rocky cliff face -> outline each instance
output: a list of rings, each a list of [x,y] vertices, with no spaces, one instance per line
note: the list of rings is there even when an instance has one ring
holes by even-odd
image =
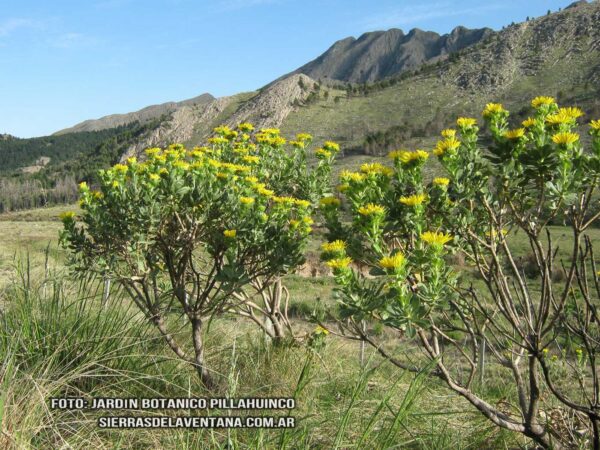
[[[424,31],[415,28],[405,35],[401,29],[394,29],[365,33],[357,39],[351,37],[336,42],[322,55],[293,72],[306,74],[314,79],[328,79],[347,82],[373,82],[417,68],[423,64],[435,61],[480,41],[494,32],[488,28],[470,30],[459,25],[450,33],[441,36],[437,33]]]
[[[240,101],[236,96],[219,98],[202,105],[185,105],[173,111],[168,119],[138,142],[123,155],[123,159],[134,155],[143,158],[143,150],[150,147],[164,146],[174,142],[193,144],[197,144],[205,140],[211,133],[213,128],[219,125],[224,124],[234,127],[240,123],[248,121],[254,124],[257,128],[266,127],[279,127],[288,115],[294,109],[293,105],[305,101],[312,91],[315,81],[305,75],[297,74],[284,79],[268,87],[244,101]]]

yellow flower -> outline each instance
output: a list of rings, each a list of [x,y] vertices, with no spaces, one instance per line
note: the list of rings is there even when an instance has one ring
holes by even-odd
[[[368,203],[367,205],[363,206],[358,209],[358,213],[364,216],[379,215],[384,215],[385,213],[385,209],[383,206],[374,204],[372,203]]]
[[[502,104],[496,103],[488,103],[485,108],[483,112],[483,117],[488,117],[495,114],[502,113],[506,112]]]
[[[253,156],[247,155],[242,158],[244,161],[250,164],[257,164],[260,160],[261,159],[257,156]]]
[[[291,219],[289,222],[290,227],[292,228],[296,228],[300,223],[299,221],[295,219]]]
[[[477,123],[476,119],[472,118],[459,117],[456,122],[458,127],[463,128],[469,128],[473,127],[477,125]]]
[[[229,175],[228,173],[221,172],[217,172],[216,177],[220,179],[227,179]]]
[[[127,163],[130,165],[136,164],[137,162],[137,158],[135,157],[130,157],[127,159]]]
[[[274,191],[272,190],[267,189],[264,187],[258,187],[257,192],[259,194],[266,197],[271,197],[274,195]]]
[[[336,153],[340,150],[340,148],[339,144],[336,143],[331,141],[327,141],[323,144],[323,148],[328,151]]]
[[[160,180],[160,176],[158,174],[154,173],[153,173],[149,175],[149,177],[152,181],[156,181]]]
[[[451,235],[438,232],[433,232],[429,231],[421,234],[421,240],[425,242],[430,245],[441,246],[449,242],[453,239]]]
[[[344,241],[340,240],[335,240],[335,241],[321,244],[321,247],[324,252],[333,253],[342,253],[344,252],[346,248],[346,244]]]
[[[441,136],[445,138],[451,138],[456,136],[456,130],[454,129],[445,129],[441,131]]]
[[[346,183],[344,183],[336,186],[336,190],[339,192],[343,192],[347,191],[350,187],[350,185]]]
[[[517,140],[521,138],[525,135],[525,129],[523,128],[517,128],[519,129],[509,130],[505,131],[503,135],[506,138],[510,140]]]
[[[179,160],[178,160],[173,163],[173,165],[174,167],[179,168],[183,170],[188,170],[190,166],[187,162]]]
[[[229,230],[224,230],[223,235],[228,238],[235,238],[237,234],[237,231],[234,229],[227,229]]]
[[[245,177],[245,180],[251,183],[256,183],[258,182],[258,178],[253,176],[247,176],[249,177]]]
[[[224,144],[228,143],[228,140],[226,138],[219,136],[215,137],[213,137],[208,139],[208,142],[217,145]]]
[[[245,122],[244,123],[240,123],[238,126],[238,129],[243,132],[250,132],[254,130],[254,126],[252,124]]]
[[[329,261],[326,263],[330,268],[335,269],[344,269],[348,267],[352,261],[353,260],[349,257],[345,257],[341,258],[335,259]]]
[[[214,128],[213,130],[215,133],[225,135],[230,133],[231,131],[231,130],[228,126],[224,125]]]
[[[600,130],[600,119],[596,120],[592,120],[590,123],[590,127],[594,130]]]
[[[538,96],[531,101],[531,106],[536,109],[542,107],[540,106],[550,105],[554,103],[555,103],[555,99],[553,97],[543,96]]]
[[[112,182],[112,187],[115,188],[119,187],[119,182],[115,180],[115,181]]]
[[[421,205],[426,199],[426,195],[424,194],[414,194],[416,195],[407,196],[409,197],[404,196],[400,198],[399,202],[407,206],[414,206]]]
[[[447,150],[456,150],[460,147],[461,143],[460,141],[453,137],[451,137],[437,143],[436,147],[433,152],[437,156],[443,156]]]
[[[361,165],[360,170],[364,173],[368,175],[373,174],[380,174],[388,177],[392,175],[394,170],[379,163],[366,163]]]
[[[302,208],[307,208],[310,206],[310,202],[306,200],[296,199],[295,198],[294,202],[296,205]]]
[[[275,128],[265,128],[260,130],[260,133],[273,136],[277,136],[280,134],[280,130]]]
[[[314,329],[313,333],[318,335],[320,334],[325,336],[331,333],[326,329],[321,326],[318,326]]]
[[[302,218],[302,222],[307,225],[311,225],[314,224],[314,221],[310,216],[306,216]]]
[[[161,152],[161,149],[159,148],[149,148],[145,150],[146,155],[149,157],[153,157],[157,155]]]
[[[256,200],[252,197],[246,197],[242,196],[244,197],[240,197],[240,202],[245,205],[250,205],[254,203],[255,201]]]
[[[331,157],[332,153],[329,151],[322,148],[320,148],[315,151],[316,156],[319,157],[327,158]]]
[[[72,221],[74,218],[75,217],[75,213],[71,211],[66,211],[68,212],[64,212],[59,215],[60,220],[64,222]]]
[[[393,151],[388,154],[388,157],[394,160],[400,160],[404,164],[409,164],[414,161],[418,161],[419,162],[424,161],[428,159],[429,155],[426,151],[422,150],[410,151],[400,150],[396,150],[398,151]]]
[[[532,118],[530,117],[528,118],[522,122],[522,126],[526,128],[529,128],[535,125],[536,121]]]
[[[296,199],[292,197],[286,196],[274,196],[272,200],[276,203],[280,204],[291,205],[295,203]]]
[[[298,133],[296,137],[297,140],[303,142],[312,140],[312,135],[311,135],[307,133]]]
[[[402,267],[405,263],[405,259],[404,255],[400,253],[394,254],[396,255],[383,257],[379,262],[380,266],[385,269],[398,269]]]
[[[339,199],[335,197],[331,196],[329,197],[325,197],[321,199],[320,200],[320,205],[323,207],[332,206],[339,207],[341,203]]]
[[[352,172],[345,170],[340,174],[340,179],[343,181],[352,181],[358,183],[364,181],[365,177],[366,176],[362,174],[357,172]]]
[[[559,113],[561,113],[573,118],[574,119],[576,119],[584,115],[584,113],[580,108],[574,107],[564,107],[566,108],[561,108],[559,109]]]
[[[571,124],[575,123],[576,118],[572,116],[568,113],[564,111],[560,111],[555,114],[548,115],[545,120],[549,125]]]
[[[579,135],[575,133],[567,132],[561,132],[563,133],[558,133],[553,136],[552,139],[554,143],[561,145],[567,145],[572,144],[578,141],[579,139]]]
[[[433,179],[433,184],[439,186],[448,186],[448,185],[450,181],[448,178],[438,177],[437,177]]]
[[[90,189],[89,188],[86,182],[84,181],[80,183],[79,184],[79,191],[82,192],[86,192]]]
[[[301,149],[305,148],[305,142],[301,141],[289,141],[289,144],[296,148]]]
[[[117,164],[113,166],[113,170],[118,173],[125,173],[128,171],[128,167],[125,165],[121,164]]]

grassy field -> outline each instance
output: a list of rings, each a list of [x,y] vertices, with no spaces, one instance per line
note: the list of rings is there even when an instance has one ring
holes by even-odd
[[[0,351],[3,361],[0,401],[0,448],[182,448],[186,449],[231,448],[358,448],[470,449],[527,447],[525,440],[495,427],[434,379],[400,371],[366,348],[366,367],[359,365],[359,343],[328,335],[324,347],[313,351],[302,346],[287,348],[270,347],[252,323],[224,315],[214,321],[206,335],[207,359],[218,380],[218,389],[210,395],[238,397],[297,397],[297,408],[290,413],[298,420],[296,428],[285,432],[276,430],[100,430],[96,425],[98,411],[68,412],[48,409],[48,399],[53,396],[120,397],[173,397],[208,396],[189,367],[174,358],[156,333],[124,297],[115,292],[106,310],[99,310],[101,286],[97,283],[81,286],[62,276],[66,254],[58,247],[58,214],[70,207],[26,211],[0,216],[0,289],[2,316]],[[316,309],[334,306],[333,285],[330,276],[304,273],[286,278],[291,294],[290,312],[297,332],[309,336],[315,325],[305,321]],[[496,401],[515,397],[500,371],[490,365],[483,385],[477,388]],[[384,331],[378,338],[397,354],[419,358],[420,350],[410,341]],[[553,237],[562,238],[567,249],[569,243],[563,227],[552,227]],[[49,248],[49,283],[45,283],[45,249]],[[524,247],[523,235],[512,236],[516,246]],[[310,251],[314,260],[319,242],[312,243]],[[185,329],[181,329],[180,341],[189,342]],[[600,230],[592,230],[593,240],[600,239]],[[145,415],[175,413],[159,411]],[[126,410],[122,415],[140,413]]]

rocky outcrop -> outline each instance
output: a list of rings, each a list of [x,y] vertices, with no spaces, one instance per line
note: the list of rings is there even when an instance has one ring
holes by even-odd
[[[433,62],[478,42],[494,32],[488,28],[470,30],[459,25],[450,33],[441,36],[434,32],[423,31],[416,28],[405,34],[401,29],[394,29],[365,33],[357,39],[351,37],[336,42],[322,55],[293,72],[305,74],[314,79],[332,80],[348,82],[373,82],[417,68],[426,63]]]

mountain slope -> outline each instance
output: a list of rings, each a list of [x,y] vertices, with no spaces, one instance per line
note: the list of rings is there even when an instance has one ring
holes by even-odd
[[[427,32],[416,28],[405,34],[400,28],[366,33],[357,38],[351,37],[336,42],[322,55],[291,73],[303,73],[314,79],[328,79],[340,81],[361,83],[377,81],[418,67],[425,63],[435,61],[478,42],[494,32],[488,28],[472,30],[459,26],[450,33],[441,36],[434,32]]]
[[[135,112],[109,115],[98,119],[87,120],[69,128],[54,133],[58,135],[76,132],[95,131],[112,128],[136,122],[144,123],[172,113],[183,106],[198,105],[202,105],[213,101],[214,97],[211,94],[205,93],[194,98],[178,102],[169,102],[157,105],[152,105]]]

